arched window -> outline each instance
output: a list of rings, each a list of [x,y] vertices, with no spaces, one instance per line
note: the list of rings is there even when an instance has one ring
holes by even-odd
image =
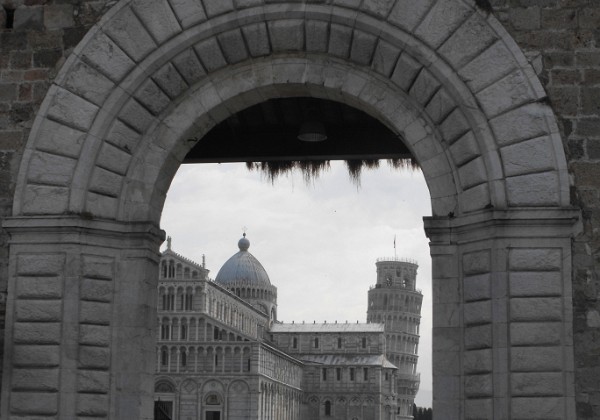
[[[161,354],[161,364],[162,366],[166,366],[168,363],[168,354],[167,349],[162,349]]]
[[[296,349],[298,344],[297,339],[295,336],[293,339],[293,343],[292,347],[295,349]]]
[[[162,324],[161,327],[161,338],[162,340],[166,340],[170,339],[170,325],[166,324]]]
[[[331,403],[330,401],[326,401],[325,404],[325,416],[331,416]]]
[[[181,328],[180,340],[186,340],[187,338],[187,325],[183,324],[182,323]]]
[[[181,353],[181,365],[182,367],[186,367],[187,365],[187,354],[185,350],[184,349]]]

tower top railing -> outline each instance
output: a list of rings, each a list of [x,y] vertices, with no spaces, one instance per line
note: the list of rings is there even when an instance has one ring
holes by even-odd
[[[413,264],[418,266],[418,262],[417,261],[413,259],[400,257],[394,257],[383,257],[377,258],[376,262],[400,262]]]

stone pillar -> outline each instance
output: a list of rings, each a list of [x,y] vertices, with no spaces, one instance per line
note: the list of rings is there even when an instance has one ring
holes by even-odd
[[[156,301],[158,276],[159,248],[164,234],[152,224],[138,223],[134,224],[89,220],[77,217],[40,218],[7,218],[2,225],[10,235],[9,278],[9,297],[6,315],[6,335],[1,410],[1,418],[26,417],[54,417],[67,419],[85,417],[144,419],[152,417],[153,383],[156,341]]]
[[[540,209],[534,210],[492,211],[458,218],[425,218],[425,230],[431,242],[433,284],[433,412],[445,420],[487,418],[491,419],[516,418],[538,419],[553,418],[575,418],[574,401],[572,335],[571,244],[577,213],[571,210]]]

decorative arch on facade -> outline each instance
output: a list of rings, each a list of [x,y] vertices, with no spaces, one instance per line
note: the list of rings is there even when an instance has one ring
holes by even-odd
[[[518,47],[494,17],[479,9],[472,0],[334,2],[185,0],[125,0],[119,1],[83,39],[62,67],[37,114],[20,166],[12,216],[4,225],[11,235],[9,290],[14,291],[17,277],[40,275],[60,279],[54,299],[66,302],[57,320],[35,320],[58,347],[103,345],[111,361],[104,368],[117,378],[128,375],[128,387],[107,395],[104,411],[125,409],[130,418],[150,417],[154,353],[139,350],[154,348],[154,335],[146,333],[157,316],[145,309],[155,298],[157,286],[148,281],[159,264],[158,247],[163,238],[158,226],[168,186],[185,155],[212,127],[237,112],[271,98],[305,96],[339,101],[370,114],[399,136],[421,166],[430,191],[433,217],[426,220],[426,231],[431,240],[434,284],[434,367],[434,411],[440,406],[449,418],[537,417],[530,407],[547,406],[569,418],[573,413],[571,324],[570,243],[576,216],[569,206],[568,172],[557,125],[539,80]],[[7,310],[7,338],[16,338],[24,327],[15,308],[28,304],[21,290]],[[2,418],[19,409],[18,389],[7,386],[2,389]],[[41,412],[51,412],[73,392],[61,388],[46,395]],[[559,333],[551,343],[525,333],[535,324]],[[88,397],[75,393],[77,402],[59,415],[75,418]],[[85,317],[89,313],[114,315],[94,331]],[[541,347],[555,355],[556,366],[535,364]],[[60,367],[74,375],[87,365],[64,359]],[[79,316],[78,332],[54,325]],[[3,383],[14,384],[9,348]],[[554,383],[552,397],[533,384],[548,381]],[[220,303],[210,300],[209,310],[222,316]],[[555,280],[546,285],[532,272]],[[81,289],[66,283],[81,278]],[[101,281],[105,288],[103,296],[95,283]],[[28,260],[35,260],[36,273],[32,272]],[[463,370],[445,369],[450,364]]]

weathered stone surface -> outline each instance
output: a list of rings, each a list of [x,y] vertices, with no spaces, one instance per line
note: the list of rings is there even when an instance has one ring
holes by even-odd
[[[90,324],[109,325],[111,320],[111,314],[112,305],[108,303],[82,301],[80,304],[80,322]]]
[[[59,300],[26,300],[20,299],[16,302],[15,313],[16,319],[19,321],[40,321],[47,322],[54,321],[58,322],[62,320],[62,302]]]
[[[489,274],[480,274],[482,275],[465,276],[464,281],[464,295],[465,301],[471,301],[487,299],[491,299],[491,279]]]
[[[68,199],[69,191],[66,187],[61,187],[34,185],[27,186],[27,188],[23,202],[23,208],[22,210],[24,214],[36,214],[40,212],[44,214],[62,214],[68,209]]]
[[[117,174],[113,172],[97,167],[94,171],[90,186],[90,190],[99,193],[104,194],[115,197],[119,194],[122,184],[123,176]]]
[[[560,372],[563,367],[563,349],[560,347],[537,347],[519,347],[511,349],[511,370],[514,372],[531,372],[535,371],[544,372]]]
[[[513,322],[510,326],[510,334],[511,344],[518,346],[530,345],[534,346],[541,345],[556,345],[561,343],[562,339],[561,324],[556,322],[548,322],[544,323],[534,322]]]
[[[45,344],[59,344],[61,336],[60,323],[42,322],[34,322],[32,323],[20,322],[14,324],[14,341],[18,343]]]
[[[15,369],[13,372],[12,384],[13,389],[25,391],[57,391],[59,382],[59,368],[46,369],[34,368],[30,368],[28,369]]]
[[[109,389],[109,376],[108,372],[104,371],[88,370],[84,370],[80,369],[78,372],[77,389],[79,392],[100,393],[107,393]]]
[[[489,27],[484,19],[479,14],[474,13],[465,21],[463,25],[456,30],[443,44],[438,51],[456,67],[460,68],[471,61],[495,42],[498,38]]]
[[[65,260],[64,254],[58,253],[31,253],[27,254],[23,253],[17,257],[17,266],[18,274],[25,276],[56,275],[62,273]],[[54,278],[49,280],[54,281]]]
[[[510,292],[512,296],[560,296],[563,291],[562,277],[560,272],[513,272],[509,274]]]
[[[481,184],[487,181],[488,177],[487,169],[483,160],[484,159],[480,157],[470,161],[459,168],[458,170],[462,188],[465,189]]]
[[[44,26],[49,30],[54,30],[72,27],[74,23],[73,15],[74,11],[73,5],[67,4],[58,4],[54,5],[44,5]]]
[[[19,415],[54,415],[58,413],[58,394],[51,392],[12,392],[11,395],[10,407],[11,413]]]
[[[69,157],[58,156],[54,154],[38,152],[33,156],[32,160],[35,164],[29,174],[29,178],[32,182],[49,185],[55,185],[66,186],[71,182],[77,161]]]
[[[560,249],[552,248],[543,248],[539,249],[533,248],[516,248],[511,250],[509,258],[509,268],[513,271],[549,271],[560,270],[562,267],[562,254]]]
[[[251,57],[258,57],[268,55],[271,50],[269,42],[267,27],[265,23],[256,23],[258,24],[248,25],[241,28],[242,32]],[[311,51],[308,46],[319,34],[319,26],[325,26],[327,25],[317,21],[309,31],[307,28],[307,50]],[[307,22],[307,27],[310,26],[310,22]],[[322,35],[326,36],[326,30]]]
[[[151,52],[156,45],[150,34],[130,8],[125,8],[113,19],[111,19],[105,29],[106,33],[118,44],[120,48],[136,61],[140,60]]]
[[[464,312],[465,324],[479,324],[491,322],[492,310],[490,301],[481,301],[479,302],[471,302],[464,304]]]
[[[227,62],[215,38],[210,38],[195,45],[194,48],[204,67],[209,73],[225,66]]]
[[[110,350],[107,348],[92,346],[87,346],[83,345],[79,347],[79,362],[80,366],[84,368],[97,369],[107,369],[110,365]]]
[[[562,320],[562,299],[558,298],[514,298],[510,300],[510,315],[512,321],[531,321],[535,322],[542,321],[558,321]]]
[[[111,282],[105,280],[89,279],[83,279],[81,291],[81,298],[92,301],[111,302],[112,300],[113,287]]]
[[[563,400],[559,398],[540,397],[542,398],[513,398],[514,403],[511,409],[513,418],[520,420],[532,419],[539,420],[558,420],[563,418],[562,414]]]
[[[362,65],[366,65],[370,64],[374,53],[377,40],[375,36],[359,31],[355,30],[352,39],[352,43],[350,51],[350,59],[355,62]]]
[[[89,43],[86,48],[81,57],[93,67],[97,69],[103,74],[113,81],[118,82],[132,69],[134,63],[125,52],[103,33],[98,33]]]
[[[559,204],[559,198],[557,194],[556,187],[558,180],[555,172],[545,172],[536,174],[517,176],[507,178],[506,182],[508,193],[508,199],[511,206],[551,206]]]
[[[144,133],[154,119],[151,113],[134,99],[132,98],[123,108],[119,117],[124,122],[139,133]],[[115,132],[112,132],[108,135],[116,135],[117,138],[124,138],[119,134],[123,134],[127,135],[127,129],[117,123],[116,122],[114,127],[119,131]],[[126,137],[130,141],[135,140],[139,137],[135,135],[131,137]],[[131,148],[132,152],[134,145],[130,146],[126,143],[122,145],[125,148]],[[118,139],[115,144],[121,144]],[[130,128],[128,132],[132,132]]]
[[[562,373],[511,373],[511,394],[515,396],[542,396],[546,397],[551,396],[562,396],[564,392],[562,386]]]
[[[37,298],[41,299],[58,298],[62,297],[62,278],[57,277],[42,276],[44,277],[19,277],[17,280],[17,289],[16,296],[20,298]]]
[[[174,58],[172,62],[179,72],[189,85],[192,85],[206,75],[206,72],[203,67],[193,49],[190,48],[185,50]],[[252,49],[250,49],[251,53]]]
[[[106,416],[108,413],[109,402],[108,395],[98,394],[90,394],[80,393],[78,395],[77,414],[82,416],[97,417]]]
[[[471,374],[492,372],[493,367],[492,354],[492,349],[483,349],[481,350],[471,350],[464,353],[464,359],[465,373]]]
[[[56,345],[18,345],[14,347],[13,360],[14,366],[56,367],[59,366],[60,358],[60,347]]]
[[[554,156],[552,143],[550,137],[542,137],[502,148],[501,153],[506,174],[510,176],[523,174],[529,172],[539,172],[554,169],[556,164],[554,160]]]
[[[85,345],[108,346],[110,342],[110,328],[106,326],[90,325],[85,324],[80,326],[79,342]]]
[[[74,94],[64,89],[58,89],[56,97],[48,109],[48,115],[58,121],[63,122],[67,125],[81,130],[85,130],[89,129],[95,117],[98,110],[97,106]]]
[[[160,45],[180,32],[181,28],[168,2],[161,0],[132,0],[132,6],[136,13],[140,18],[147,29],[157,41]]]
[[[422,67],[420,63],[411,56],[403,51],[399,58],[391,78],[399,87],[405,91],[409,90]]]
[[[104,142],[97,162],[98,166],[124,176],[131,160],[131,154],[126,152],[123,150],[114,146],[107,142]]]
[[[206,14],[200,1],[196,0],[171,0],[170,3],[175,13],[183,28],[187,28],[201,22],[206,21]]]
[[[236,29],[219,35],[218,39],[226,59],[228,63],[233,64],[244,60],[248,58],[248,51],[247,53],[245,43],[240,29]]]
[[[444,40],[448,37],[448,34],[454,32],[465,20],[472,12],[466,5],[449,2],[437,1],[428,12],[424,19],[418,26],[415,31],[415,35],[421,38],[427,43],[434,48],[439,47]]]
[[[289,19],[277,22],[270,22],[268,25],[268,29],[272,48],[274,52],[297,51],[302,50],[304,46],[304,22],[300,20]]]
[[[350,50],[352,33],[351,29],[341,25],[335,24],[330,24],[330,35],[328,47],[328,52],[333,55],[339,57],[344,58],[348,57]]]

